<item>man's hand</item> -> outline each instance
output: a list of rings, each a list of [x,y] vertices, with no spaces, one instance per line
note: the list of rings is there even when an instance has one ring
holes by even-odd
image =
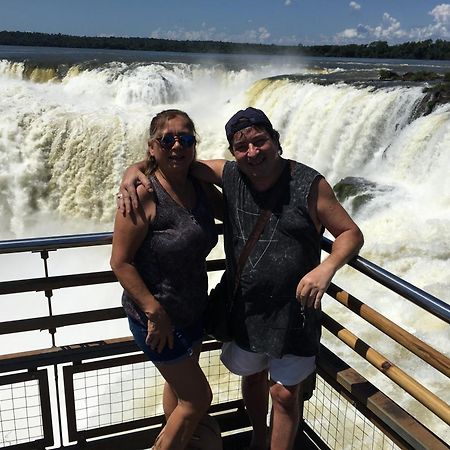
[[[149,192],[153,191],[151,185],[146,175],[143,173],[145,162],[140,162],[133,165],[126,169],[123,175],[118,194],[117,195],[117,207],[124,216],[130,213],[133,209],[136,210],[139,205],[139,200],[136,191],[137,185],[142,184]]]
[[[327,289],[335,272],[335,271],[324,262],[318,266],[304,276],[300,281],[297,287],[296,294],[297,299],[304,307],[313,307],[316,309],[320,308],[321,300]]]

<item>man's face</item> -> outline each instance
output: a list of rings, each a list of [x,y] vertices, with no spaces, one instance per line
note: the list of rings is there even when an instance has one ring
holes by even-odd
[[[256,180],[269,177],[276,173],[275,169],[280,160],[279,153],[279,145],[270,135],[266,130],[253,127],[249,127],[235,133],[232,143],[232,152],[235,158],[239,168],[251,180]]]

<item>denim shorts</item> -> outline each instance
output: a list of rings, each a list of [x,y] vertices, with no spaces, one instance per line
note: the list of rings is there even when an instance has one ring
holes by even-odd
[[[150,360],[156,364],[172,364],[188,358],[192,356],[194,346],[202,341],[204,328],[202,319],[189,326],[184,328],[177,328],[173,330],[173,348],[171,349],[166,345],[160,353],[152,349],[146,344],[147,328],[141,323],[129,317],[128,318],[130,329],[135,341],[138,346]]]

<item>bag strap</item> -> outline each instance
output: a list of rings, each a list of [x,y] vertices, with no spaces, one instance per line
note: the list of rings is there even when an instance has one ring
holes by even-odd
[[[232,301],[235,298],[240,282],[241,275],[246,262],[253,248],[263,231],[265,226],[269,219],[272,213],[272,210],[275,206],[283,191],[284,183],[280,184],[277,183],[278,185],[271,193],[267,203],[266,209],[261,210],[258,218],[248,239],[239,256],[236,271]],[[294,166],[294,162],[289,160],[286,164],[290,164],[290,173],[292,173]],[[283,167],[283,172],[286,170]]]

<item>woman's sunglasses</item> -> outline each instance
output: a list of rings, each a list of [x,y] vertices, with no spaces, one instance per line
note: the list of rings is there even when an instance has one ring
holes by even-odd
[[[194,135],[190,134],[184,134],[176,135],[169,133],[158,139],[161,146],[166,150],[171,150],[177,140],[184,149],[188,148],[192,146],[196,143],[196,139]]]

